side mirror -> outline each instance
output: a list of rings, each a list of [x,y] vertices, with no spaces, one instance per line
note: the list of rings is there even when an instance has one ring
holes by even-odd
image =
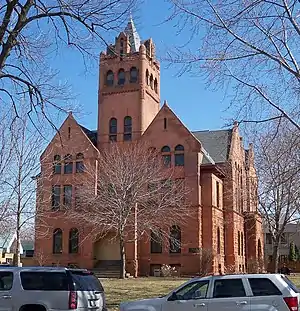
[[[177,300],[177,296],[175,292],[171,293],[173,294],[168,298],[168,301],[176,301]]]

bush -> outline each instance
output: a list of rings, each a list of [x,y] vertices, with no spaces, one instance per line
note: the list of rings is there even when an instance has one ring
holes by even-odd
[[[175,268],[176,267],[171,267],[170,265],[164,264],[163,266],[162,264],[161,271],[161,275],[164,277],[170,277],[174,276],[177,272]]]

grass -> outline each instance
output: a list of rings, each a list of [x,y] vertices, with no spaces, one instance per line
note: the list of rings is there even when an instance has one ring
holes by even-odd
[[[114,279],[105,279],[101,280],[102,283],[105,289],[108,308],[109,311],[117,311],[119,306],[120,302],[125,301],[139,299],[150,298],[160,296],[166,294],[170,292],[188,279],[174,278],[169,279],[159,278],[139,278],[137,279],[128,279],[124,280]],[[296,275],[294,276],[289,277],[300,289],[300,275]]]

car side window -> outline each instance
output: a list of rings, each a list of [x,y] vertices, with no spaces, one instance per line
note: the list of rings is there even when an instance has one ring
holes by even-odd
[[[0,291],[6,291],[11,289],[13,285],[13,273],[8,271],[4,271],[0,272]]]
[[[278,295],[282,295],[281,291],[277,288],[271,280],[266,278],[250,278],[248,279],[252,290],[253,296],[263,296]]]
[[[200,281],[196,282],[192,282],[180,289],[176,292],[176,296],[177,300],[186,300],[201,299],[206,298],[207,291],[209,283],[209,281]]]
[[[213,294],[213,298],[220,298],[239,297],[245,297],[246,295],[245,289],[243,284],[242,279],[218,279],[220,280],[215,280],[214,285]]]

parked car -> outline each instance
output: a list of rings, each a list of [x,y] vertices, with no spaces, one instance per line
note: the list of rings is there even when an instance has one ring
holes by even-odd
[[[69,310],[80,311],[107,311],[105,301],[104,290],[99,280],[90,271],[83,269],[73,269],[56,267],[0,267],[0,311],[59,311]]]
[[[210,276],[201,278],[195,278],[185,283],[167,295],[162,297],[121,303],[120,307],[120,311],[193,311],[197,310],[206,311],[236,311],[240,310],[247,311],[298,311],[299,301],[299,292],[297,288],[286,276],[279,274],[245,274],[241,275]]]

